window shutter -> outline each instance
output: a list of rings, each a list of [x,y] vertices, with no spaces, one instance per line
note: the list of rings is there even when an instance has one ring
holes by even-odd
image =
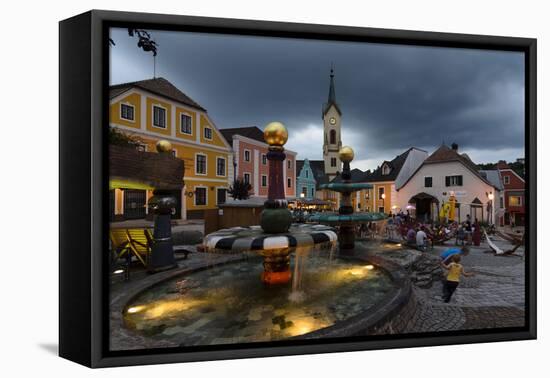
[[[445,185],[446,187],[450,186],[450,176],[446,176],[445,179]]]
[[[456,177],[458,178],[458,185],[461,186],[463,185],[463,176],[461,175]]]

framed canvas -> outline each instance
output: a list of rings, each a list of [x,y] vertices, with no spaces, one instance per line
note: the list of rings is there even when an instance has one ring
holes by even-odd
[[[60,356],[91,367],[100,367],[531,339],[536,338],[536,39],[102,11],[92,11],[60,22]]]

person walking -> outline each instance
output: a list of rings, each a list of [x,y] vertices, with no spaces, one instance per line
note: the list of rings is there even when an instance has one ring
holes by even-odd
[[[451,261],[448,265],[441,261],[441,266],[448,271],[447,277],[444,283],[443,292],[444,292],[443,299],[445,303],[449,303],[453,294],[456,290],[459,285],[460,280],[461,276],[468,277],[475,275],[471,272],[466,272],[463,267],[460,263],[461,259],[461,254],[455,254],[451,256]]]

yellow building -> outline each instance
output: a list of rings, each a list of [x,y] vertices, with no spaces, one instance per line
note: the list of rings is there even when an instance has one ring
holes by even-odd
[[[204,210],[216,208],[219,203],[225,202],[226,192],[232,179],[233,171],[231,148],[208,115],[206,110],[164,78],[153,79],[115,85],[110,87],[110,126],[144,141],[141,147],[147,151],[155,151],[155,146],[158,140],[163,139],[170,141],[173,147],[173,154],[185,162],[184,189],[180,192],[174,194],[179,201],[174,218],[202,218]],[[150,190],[130,189],[117,189],[111,193],[111,206],[114,220],[118,220],[143,218],[147,216],[147,201],[152,194]]]

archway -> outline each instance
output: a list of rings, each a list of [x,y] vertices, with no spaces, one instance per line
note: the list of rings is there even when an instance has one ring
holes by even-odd
[[[439,205],[439,200],[435,197],[431,195],[424,192],[421,192],[410,198],[408,202],[415,205],[416,211],[416,217],[419,221],[426,222],[429,220],[433,220],[434,214],[437,214],[437,209]]]

